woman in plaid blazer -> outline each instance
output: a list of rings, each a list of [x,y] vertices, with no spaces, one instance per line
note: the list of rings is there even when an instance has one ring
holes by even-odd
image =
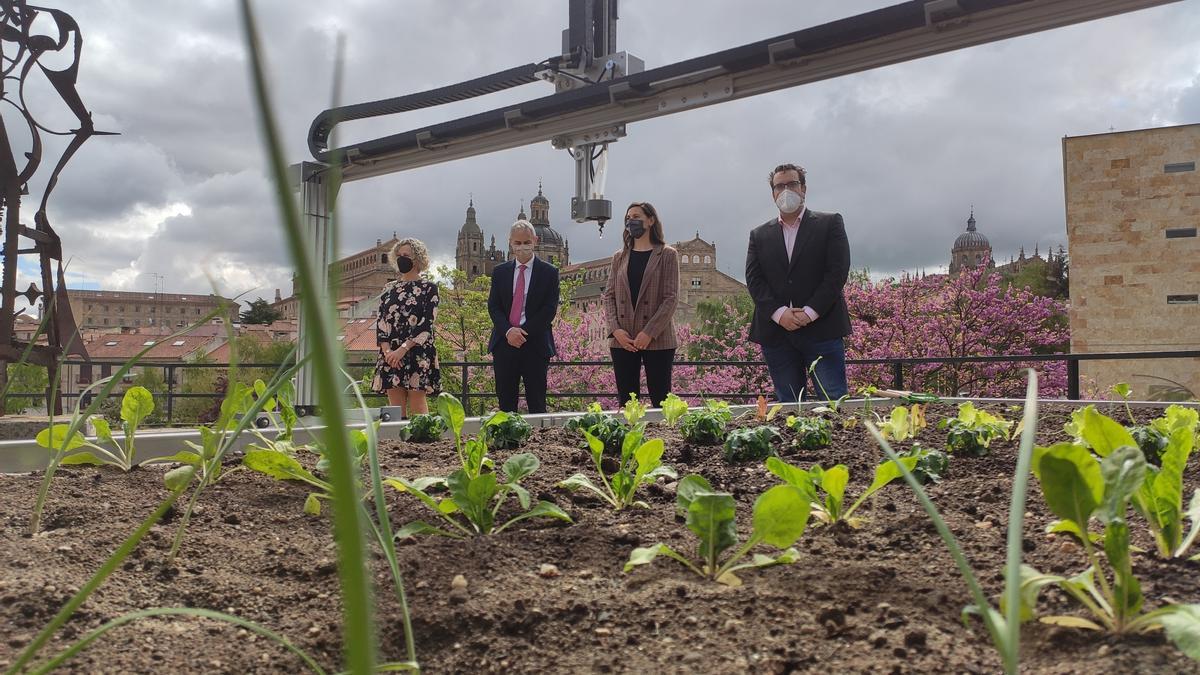
[[[643,365],[651,407],[661,407],[662,401],[671,390],[671,372],[677,343],[673,317],[676,309],[679,279],[678,253],[675,249],[666,245],[661,222],[654,207],[649,202],[634,202],[626,210],[622,249],[614,254],[610,266],[608,284],[603,295],[618,396],[621,404],[627,402],[630,396],[638,394]]]

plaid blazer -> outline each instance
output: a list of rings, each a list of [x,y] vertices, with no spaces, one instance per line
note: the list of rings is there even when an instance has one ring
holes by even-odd
[[[633,305],[628,276],[629,249],[624,248],[613,255],[609,271],[608,284],[602,296],[609,335],[618,329],[625,329],[631,338],[636,338],[639,332],[644,332],[652,337],[647,350],[673,349],[678,346],[673,318],[676,309],[679,283],[679,267],[677,251],[672,246],[656,245],[647,262],[638,296],[637,305]],[[610,342],[610,348],[621,348],[613,338]]]

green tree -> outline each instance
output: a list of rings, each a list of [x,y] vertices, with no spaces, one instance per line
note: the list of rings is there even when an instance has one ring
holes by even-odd
[[[269,302],[260,297],[248,303],[248,309],[241,312],[240,317],[241,322],[245,324],[270,324],[282,318],[282,313],[271,307]]]
[[[37,394],[44,398],[48,384],[47,372],[45,368],[37,365],[26,363],[8,363],[7,368],[8,388],[5,400],[5,414],[17,414],[25,412],[29,408],[39,407],[45,403],[45,399],[22,396],[14,396],[14,394]]]

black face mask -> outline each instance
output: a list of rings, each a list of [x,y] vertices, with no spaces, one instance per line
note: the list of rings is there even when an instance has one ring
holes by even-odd
[[[409,273],[413,269],[414,265],[412,259],[406,256],[397,256],[396,261],[397,267],[400,273],[405,274]]]
[[[625,228],[634,239],[637,239],[641,237],[645,234],[646,230],[643,220],[639,219],[627,219],[625,222]]]

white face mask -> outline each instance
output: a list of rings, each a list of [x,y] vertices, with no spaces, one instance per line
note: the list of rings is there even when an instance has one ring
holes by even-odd
[[[524,259],[528,258],[532,253],[534,249],[534,244],[511,244],[512,252],[518,257]]]
[[[804,196],[789,189],[784,189],[774,201],[781,213],[796,213],[804,206],[805,200]]]

